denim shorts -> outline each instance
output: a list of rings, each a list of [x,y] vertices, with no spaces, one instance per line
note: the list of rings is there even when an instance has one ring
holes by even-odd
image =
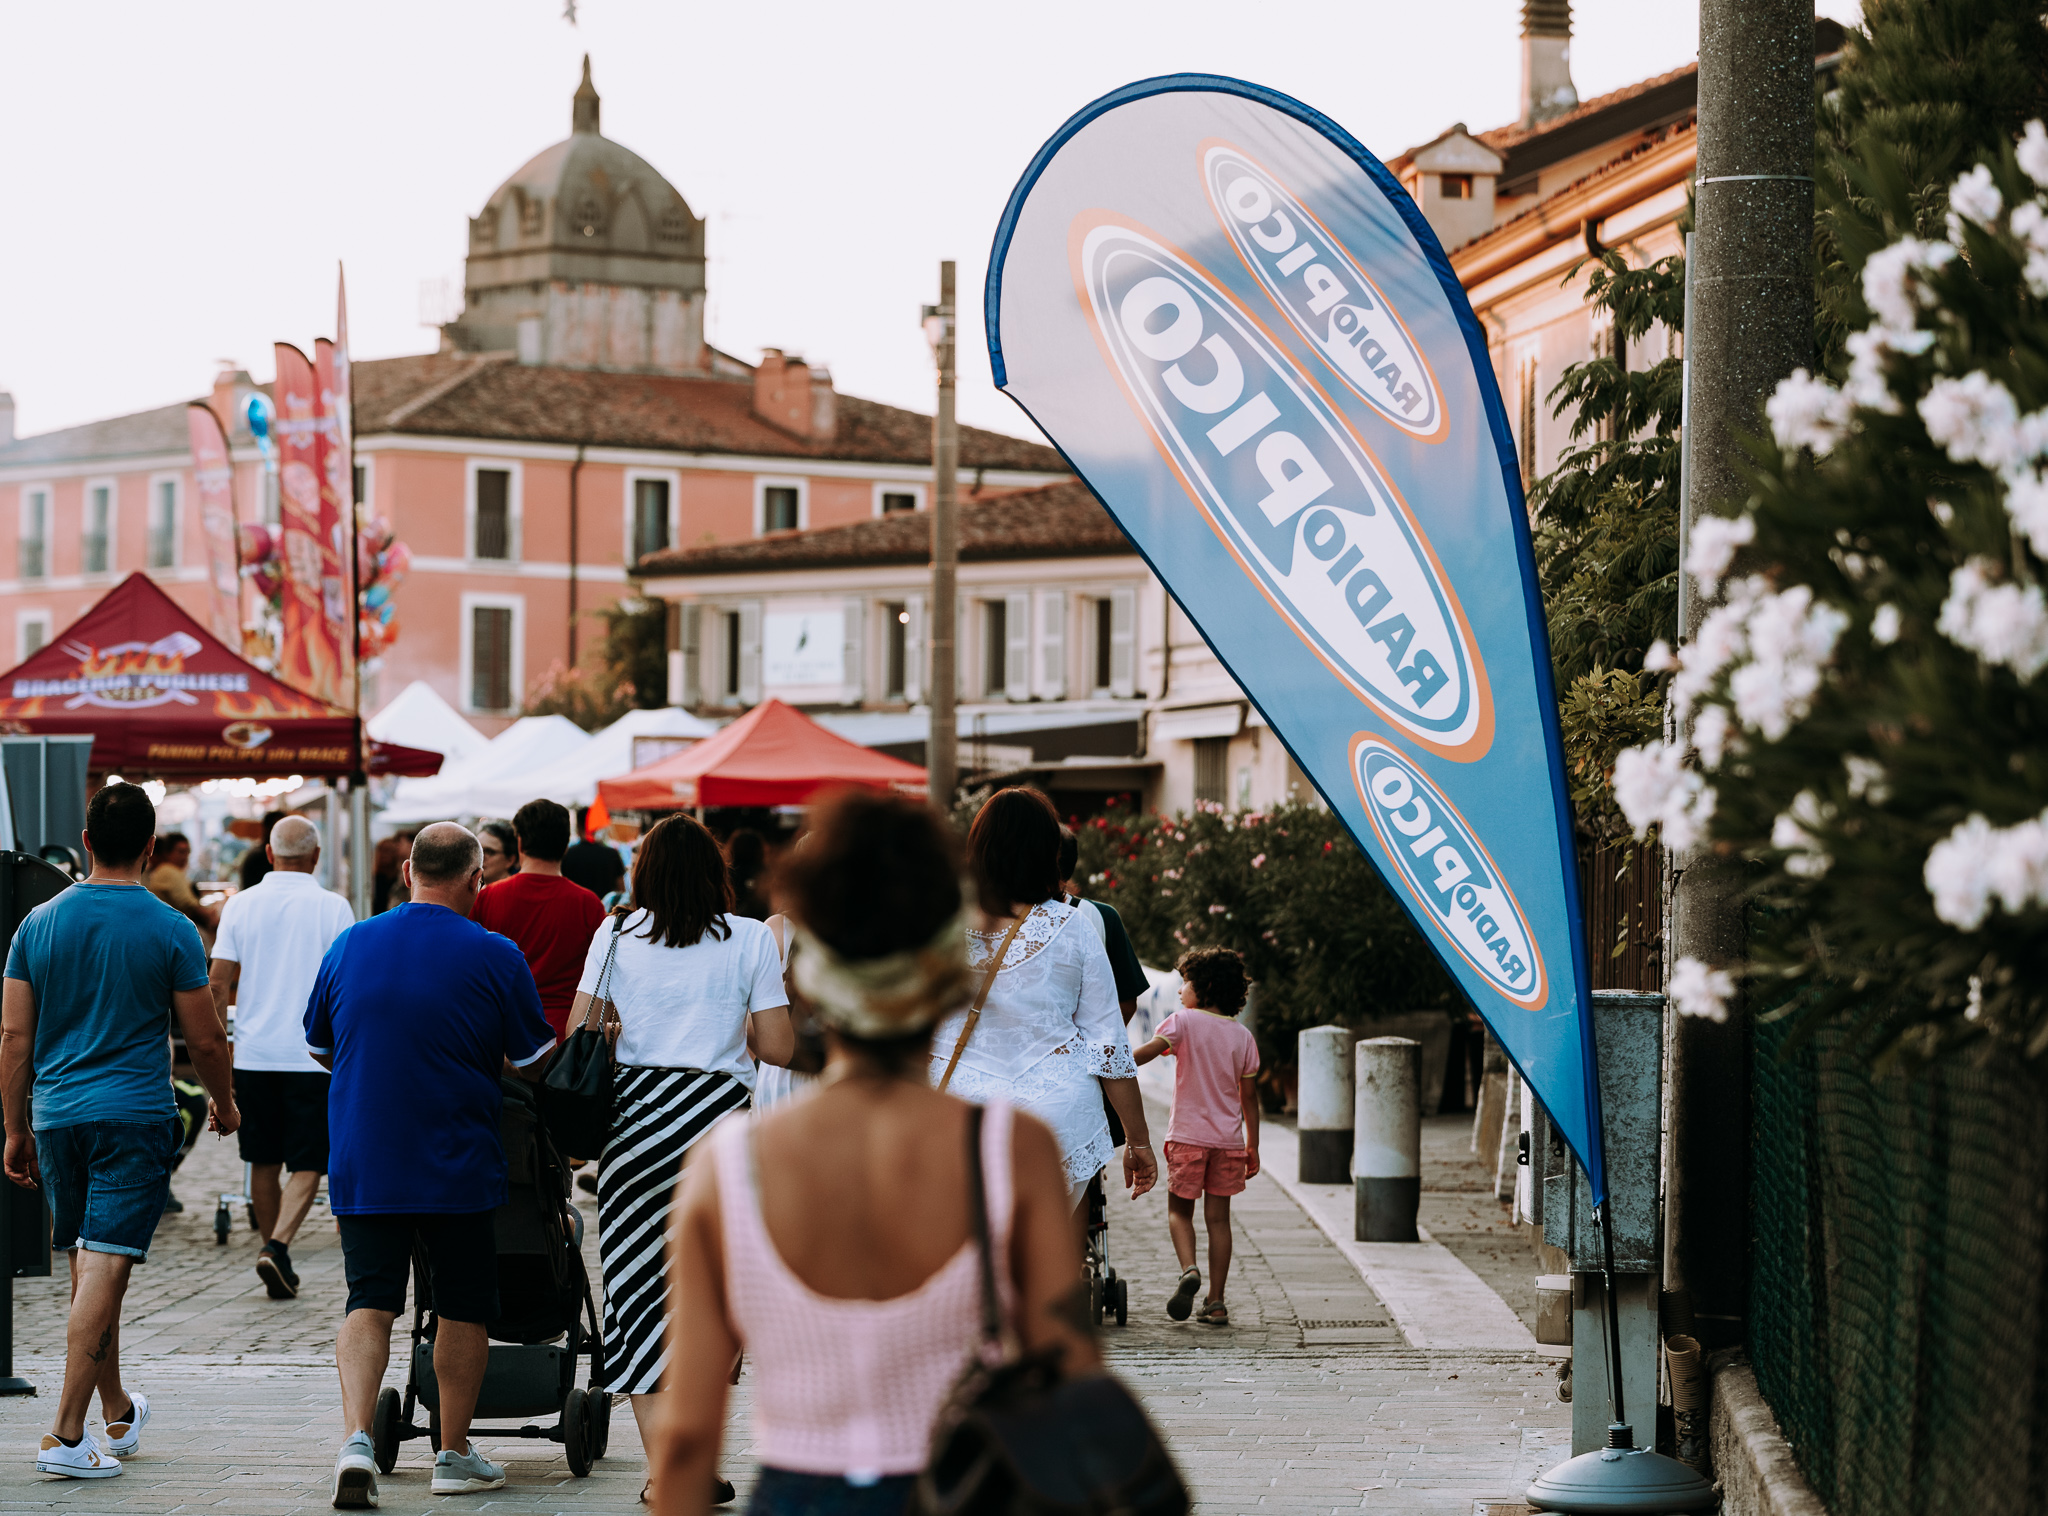
[[[168,1199],[172,1161],[179,1150],[181,1131],[175,1118],[143,1123],[98,1121],[38,1130],[34,1133],[41,1180],[53,1216],[52,1247],[57,1250],[80,1249],[144,1259]]]
[[[747,1508],[747,1516],[898,1516],[905,1511],[916,1482],[916,1475],[889,1475],[872,1484],[854,1485],[845,1476],[804,1473],[762,1466]]]

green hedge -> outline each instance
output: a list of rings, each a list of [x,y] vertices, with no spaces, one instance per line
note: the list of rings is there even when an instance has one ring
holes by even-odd
[[[1120,805],[1095,818],[1069,818],[1081,841],[1076,888],[1117,908],[1142,958],[1168,968],[1186,948],[1219,944],[1240,951],[1259,989],[1258,1026],[1262,1057],[1270,1069],[1293,1066],[1297,1031],[1326,1022],[1356,1026],[1377,1014],[1427,1008],[1462,1008],[1463,999],[1335,815],[1308,803],[1292,803],[1271,811],[1232,814],[1212,805],[1169,818]]]

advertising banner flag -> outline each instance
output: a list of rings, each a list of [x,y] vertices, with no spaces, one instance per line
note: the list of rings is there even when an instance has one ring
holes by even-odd
[[[352,583],[354,548],[353,475],[348,392],[349,372],[345,349],[338,343],[319,338],[315,344],[315,370],[318,401],[316,444],[320,482],[320,573],[323,639],[333,648],[336,688],[322,696],[352,709],[357,704],[353,663],[354,627]]]
[[[207,404],[195,402],[188,407],[188,432],[194,459],[194,475],[207,551],[210,593],[210,618],[214,634],[229,643],[239,643],[241,637],[239,560],[232,486],[233,478],[227,440],[219,417]]]
[[[1034,158],[1006,206],[989,263],[985,316],[994,376],[1079,471],[1341,818],[1438,956],[1498,1036],[1604,1198],[1600,1116],[1575,852],[1546,634],[1516,456],[1482,331],[1435,235],[1386,167],[1330,120],[1286,95],[1220,76],[1180,75],[1139,82],[1102,97],[1069,120]]]
[[[277,664],[282,677],[325,702],[339,704],[339,654],[328,627],[324,604],[323,501],[323,453],[318,440],[321,431],[318,382],[313,365],[295,345],[275,344],[277,372],[274,398],[276,417],[273,426],[279,453],[282,580],[282,637]]]

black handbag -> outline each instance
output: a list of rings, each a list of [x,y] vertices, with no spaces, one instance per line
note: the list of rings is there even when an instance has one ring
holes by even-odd
[[[960,1381],[936,1422],[930,1459],[918,1479],[905,1516],[1186,1516],[1191,1499],[1159,1435],[1135,1397],[1109,1373],[1066,1378],[1052,1353],[1004,1356],[1000,1305],[995,1285],[980,1144],[981,1108],[973,1107],[968,1122],[972,1211],[980,1263],[984,1350]]]
[[[613,1046],[619,1025],[616,1010],[608,996],[620,932],[627,914],[623,908],[614,913],[612,932],[604,961],[583,1021],[574,1029],[548,1069],[537,1090],[542,1119],[560,1152],[582,1158],[600,1158],[613,1116]]]

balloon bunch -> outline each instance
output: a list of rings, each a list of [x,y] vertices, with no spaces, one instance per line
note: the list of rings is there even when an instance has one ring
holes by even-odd
[[[406,544],[395,539],[389,523],[381,518],[363,519],[357,533],[357,580],[359,588],[359,654],[367,665],[396,641],[401,629],[395,615],[394,592],[410,568],[411,554]]]

